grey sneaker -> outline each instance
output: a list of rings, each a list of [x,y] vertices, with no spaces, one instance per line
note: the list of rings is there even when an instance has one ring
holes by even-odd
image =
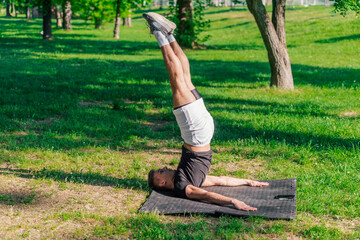
[[[151,33],[152,33],[155,31],[161,31],[163,34],[168,35],[173,33],[176,28],[176,24],[170,21],[161,15],[153,12],[148,12],[150,13],[144,13],[143,16],[147,21],[148,22]]]

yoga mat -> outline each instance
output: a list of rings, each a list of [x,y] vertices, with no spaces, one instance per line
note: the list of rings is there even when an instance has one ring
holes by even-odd
[[[228,197],[239,199],[249,205],[258,209],[257,211],[243,211],[235,209],[233,206],[222,206],[200,202],[195,200],[185,199],[176,197],[172,191],[153,191],[143,206],[138,211],[147,213],[154,212],[158,212],[164,214],[186,214],[201,213],[215,215],[225,214],[235,216],[259,216],[272,219],[286,219],[291,220],[295,219],[296,213],[296,179],[284,179],[282,180],[259,180],[262,181],[269,182],[269,187],[260,187],[240,186],[232,187],[218,186],[204,187],[205,190],[218,193]]]

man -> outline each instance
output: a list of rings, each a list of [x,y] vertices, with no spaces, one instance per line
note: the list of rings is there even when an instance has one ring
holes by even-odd
[[[268,186],[268,183],[222,176],[222,177],[211,176],[207,175],[209,169],[211,164],[212,154],[210,143],[213,135],[214,129],[213,119],[205,107],[203,100],[191,81],[189,61],[173,36],[173,32],[177,25],[158,14],[154,13],[143,14],[143,16],[148,22],[151,33],[155,35],[161,49],[163,56],[165,65],[168,71],[173,98],[174,114],[181,131],[181,135],[184,140],[181,159],[176,171],[165,167],[156,171],[151,170],[149,174],[149,186],[154,189],[164,189],[173,190],[177,196],[222,205],[232,205],[240,210],[251,211],[256,211],[257,209],[246,204],[240,200],[231,198],[213,192],[209,192],[199,187],[219,185],[224,186],[231,186],[248,185],[256,187]]]

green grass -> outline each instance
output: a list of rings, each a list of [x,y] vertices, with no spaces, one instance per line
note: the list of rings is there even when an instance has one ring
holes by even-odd
[[[360,112],[360,27],[358,19],[342,17],[331,12],[332,8],[317,7],[301,8],[288,8],[286,15],[287,42],[295,83],[295,91],[286,91],[269,88],[270,72],[266,51],[254,20],[246,9],[209,8],[206,16],[212,21],[206,50],[187,50],[193,79],[215,121],[216,129],[212,144],[214,155],[213,167],[210,174],[259,179],[297,178],[297,219],[293,221],[277,221],[223,217],[215,218],[207,216],[175,217],[136,213],[150,192],[146,179],[148,170],[165,165],[175,168],[179,159],[181,143],[180,134],[172,113],[170,88],[162,57],[154,37],[150,37],[140,12],[135,13],[132,28],[121,28],[120,40],[112,39],[112,24],[105,25],[104,29],[96,31],[90,23],[74,19],[73,31],[67,32],[54,28],[54,41],[41,41],[41,19],[26,21],[22,18],[0,18],[0,202],[1,220],[7,220],[9,224],[0,226],[0,237],[5,239],[24,238],[82,238],[225,239],[258,239],[298,237],[313,239],[359,239],[360,193],[360,123],[358,119]]]

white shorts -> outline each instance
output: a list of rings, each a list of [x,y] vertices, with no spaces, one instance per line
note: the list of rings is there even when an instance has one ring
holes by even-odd
[[[188,144],[192,146],[204,146],[210,143],[214,132],[214,123],[212,117],[205,107],[202,97],[194,102],[173,110],[176,119],[181,131],[181,135],[184,141]]]

